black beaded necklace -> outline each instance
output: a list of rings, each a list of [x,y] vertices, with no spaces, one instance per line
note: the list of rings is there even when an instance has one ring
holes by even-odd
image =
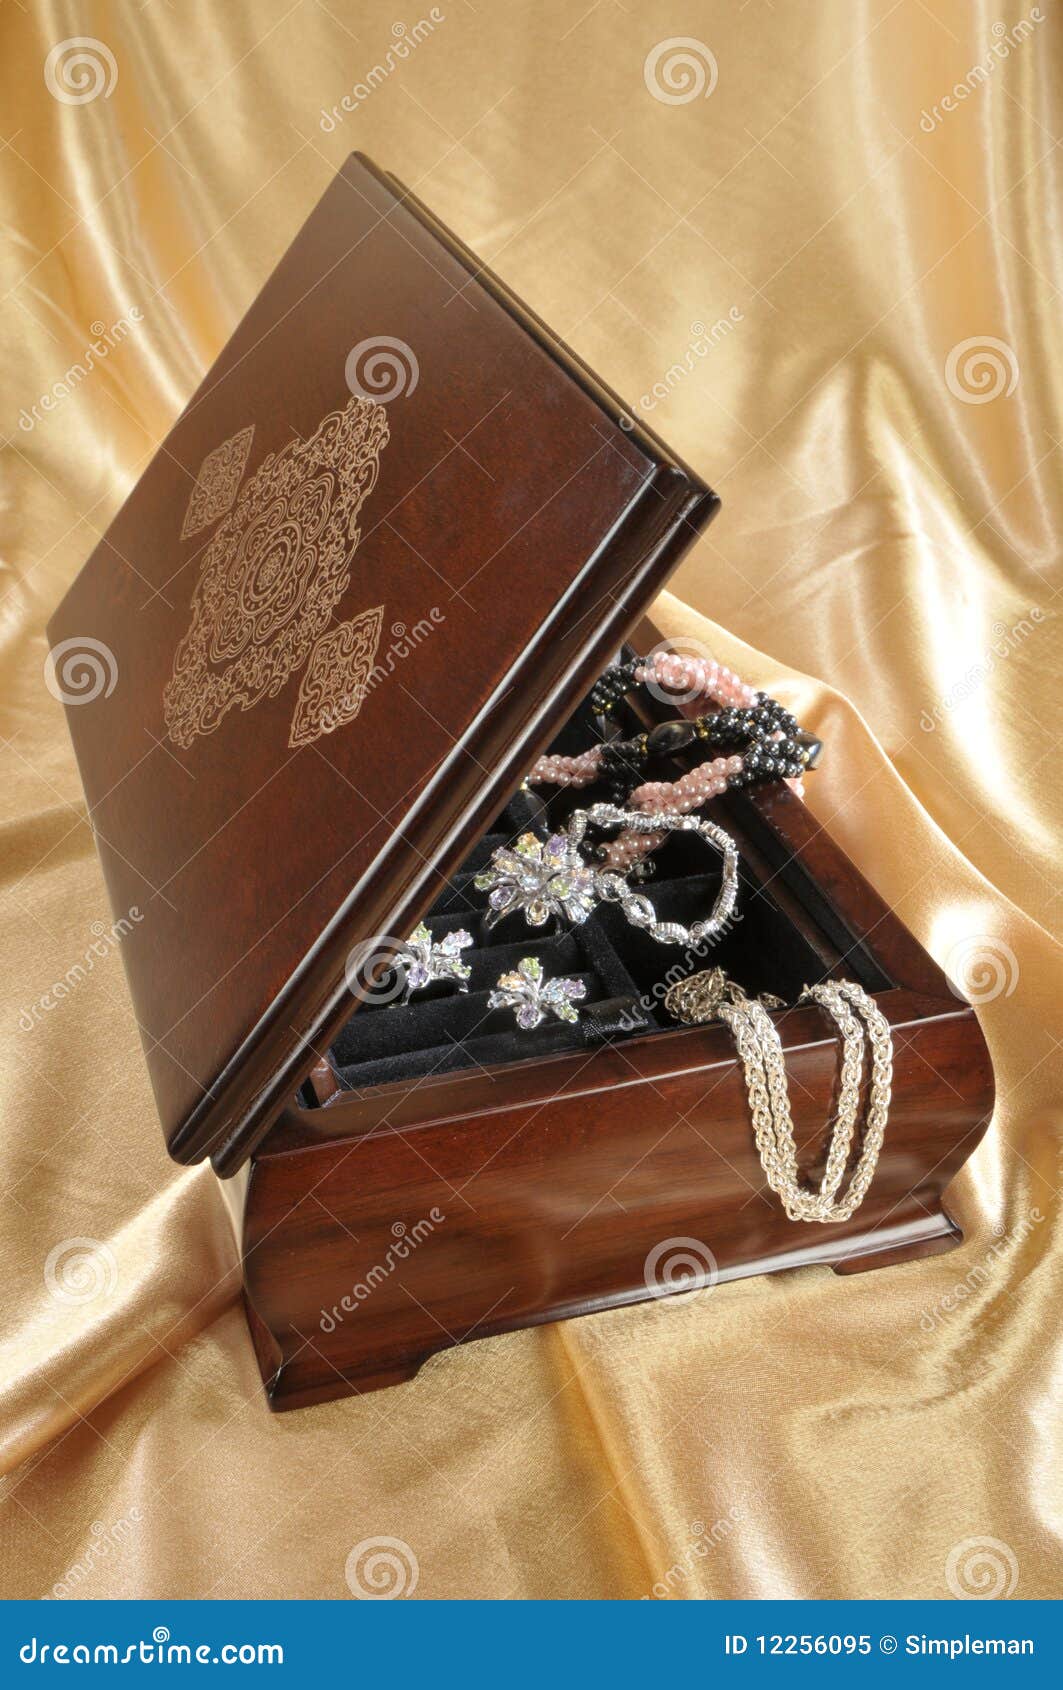
[[[802,729],[790,710],[762,691],[750,707],[725,707],[697,717],[663,723],[632,738],[604,740],[601,753],[601,767],[611,802],[623,806],[644,777],[645,764],[654,756],[670,756],[699,741],[718,752],[740,752],[743,760],[742,772],[730,778],[730,789],[800,776],[818,762],[823,742]],[[646,659],[635,658],[611,667],[597,680],[588,698],[592,711],[606,723],[629,694],[645,684],[638,676],[649,666]]]

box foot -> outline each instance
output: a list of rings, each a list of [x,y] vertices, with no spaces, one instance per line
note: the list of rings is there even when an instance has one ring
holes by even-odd
[[[283,1412],[338,1398],[346,1398],[409,1382],[413,1379],[430,1355],[426,1355],[364,1372],[316,1371],[307,1368],[301,1372],[294,1366],[283,1366],[265,1383],[268,1405],[273,1412]]]
[[[894,1228],[883,1228],[880,1233],[867,1236],[852,1254],[843,1256],[829,1264],[837,1275],[848,1275],[861,1273],[939,1254],[955,1248],[963,1242],[963,1232],[942,1208],[939,1213],[922,1217],[920,1221],[904,1223]]]

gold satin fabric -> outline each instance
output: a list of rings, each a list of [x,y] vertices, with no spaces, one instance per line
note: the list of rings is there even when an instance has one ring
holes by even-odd
[[[940,1596],[988,1555],[990,1579],[1024,1597],[1059,1594],[1061,1518],[1059,859],[1061,202],[1060,10],[903,0],[597,5],[444,2],[414,47],[345,112],[340,103],[395,41],[393,4],[295,0],[136,6],[51,1],[0,18],[4,470],[0,502],[4,949],[0,1446],[5,1470],[1,1583],[4,1595],[345,1597],[348,1552],[371,1537],[399,1539],[417,1561],[416,1597]],[[725,510],[682,567],[656,615],[783,696],[829,745],[807,801],[927,946],[979,997],[1000,1095],[994,1125],[950,1197],[969,1242],[960,1252],[843,1281],[817,1268],[486,1342],[434,1359],[412,1386],[277,1418],[267,1413],[240,1308],[230,1228],[212,1174],[175,1168],[164,1155],[118,955],[111,950],[47,1010],[39,1004],[111,922],[64,722],[43,681],[44,621],[342,158],[355,145],[398,173],[615,386],[722,492]],[[104,45],[96,98],[60,99],[44,74],[51,49],[77,35]],[[41,403],[91,342],[125,317],[128,331],[50,407]],[[679,100],[692,87],[659,44],[689,36],[705,87]],[[1023,18],[1030,24],[982,77],[970,74]]]

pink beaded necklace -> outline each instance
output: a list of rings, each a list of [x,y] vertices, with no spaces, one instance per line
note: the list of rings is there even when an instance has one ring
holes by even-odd
[[[628,670],[634,682],[659,687],[690,702],[704,700],[724,709],[754,709],[763,695],[732,670],[711,658],[661,651]],[[627,801],[629,808],[687,815],[726,790],[745,770],[745,760],[741,753],[715,757],[691,769],[674,782],[648,781],[633,789]],[[600,778],[607,755],[607,744],[600,744],[575,755],[547,754],[539,758],[527,777],[527,784],[582,788]],[[612,868],[625,870],[657,848],[666,837],[664,833],[636,834],[627,829],[602,849],[602,861]],[[800,778],[787,778],[787,784],[800,796],[804,790]]]

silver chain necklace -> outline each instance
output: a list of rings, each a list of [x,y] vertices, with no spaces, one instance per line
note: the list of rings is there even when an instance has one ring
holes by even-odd
[[[843,1041],[838,1106],[823,1178],[815,1191],[801,1184],[782,1044],[764,1003],[749,999],[719,968],[696,974],[670,988],[665,1005],[677,1019],[690,1025],[719,1018],[729,1027],[743,1065],[758,1154],[767,1179],[791,1220],[833,1223],[849,1220],[868,1194],[884,1139],[891,1096],[893,1050],[890,1026],[872,998],[853,982],[826,982],[805,988],[798,1002],[816,1002],[834,1020]],[[863,1147],[845,1193],[838,1198],[859,1120],[865,1041],[872,1055]]]

